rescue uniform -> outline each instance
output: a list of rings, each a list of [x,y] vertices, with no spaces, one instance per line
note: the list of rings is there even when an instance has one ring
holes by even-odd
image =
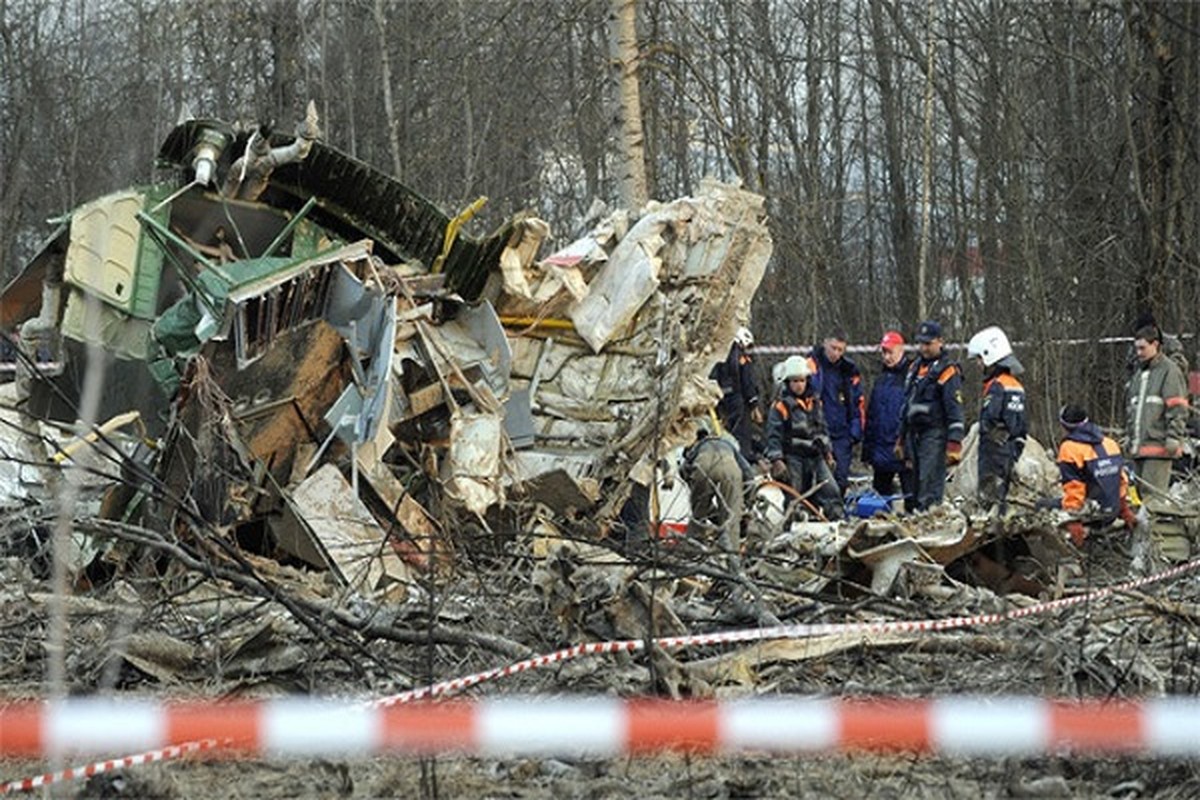
[[[984,383],[979,428],[978,471],[978,490],[980,502],[986,505],[999,504],[1002,514],[1014,468],[1024,448],[1028,431],[1025,409],[1025,390],[1019,379],[1003,367],[997,367]]]
[[[802,494],[817,484],[823,484],[811,499],[829,520],[840,519],[843,515],[840,494],[825,459],[830,447],[820,404],[814,395],[811,385],[807,387],[804,395],[797,397],[785,384],[776,402],[772,406],[767,419],[766,456],[771,461],[783,460],[788,467],[790,484]]]
[[[735,555],[740,547],[740,527],[744,509],[744,484],[754,476],[749,464],[740,455],[738,446],[728,438],[703,434],[683,452],[680,474],[687,483],[690,491],[692,521],[704,523],[718,529],[721,548]],[[689,534],[697,536],[701,534],[700,526],[689,526]]]
[[[1177,365],[1161,351],[1147,362],[1139,362],[1127,385],[1127,423],[1125,449],[1132,457],[1138,477],[1151,487],[1165,492],[1169,486],[1172,461],[1180,455],[1185,437],[1189,405],[1185,378]]]
[[[717,406],[717,413],[723,427],[733,435],[744,459],[752,462],[755,458],[750,413],[759,404],[758,383],[754,370],[752,356],[736,341],[731,347],[726,359],[715,366],[709,376],[718,383],[723,395]]]
[[[861,373],[855,362],[844,356],[834,364],[827,359],[822,345],[816,345],[808,358],[813,374],[810,380],[814,394],[820,401],[835,461],[834,476],[840,492],[844,493],[847,488],[853,445],[862,442],[865,412]]]
[[[916,510],[926,510],[941,502],[944,496],[947,463],[946,448],[948,441],[961,444],[965,431],[961,395],[962,376],[959,364],[950,361],[943,352],[935,359],[918,358],[913,362],[906,379],[905,401],[902,429],[905,454],[912,461],[916,494],[914,506]]]
[[[1059,447],[1057,458],[1063,492],[1060,508],[1070,511],[1082,511],[1086,500],[1095,501],[1105,518],[1101,522],[1108,525],[1119,515],[1124,516],[1127,506],[1127,482],[1120,449],[1116,442],[1103,434],[1098,426],[1090,422],[1085,422],[1069,430]]]
[[[872,388],[866,412],[863,445],[863,459],[872,466],[874,473],[873,488],[880,494],[886,496],[894,494],[898,476],[901,490],[907,495],[912,494],[911,471],[905,467],[904,461],[896,456],[895,445],[900,436],[902,418],[905,400],[905,382],[911,359],[905,357],[892,367],[884,367]],[[906,507],[911,506],[912,497],[906,499]]]

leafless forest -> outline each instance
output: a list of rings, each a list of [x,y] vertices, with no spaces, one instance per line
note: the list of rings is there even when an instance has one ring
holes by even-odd
[[[0,279],[12,279],[71,210],[99,195],[159,178],[158,148],[179,120],[269,121],[288,136],[314,101],[324,142],[402,181],[452,216],[487,196],[468,233],[491,234],[526,208],[551,225],[543,255],[573,242],[616,208],[697,193],[708,175],[763,195],[773,251],[752,306],[759,345],[809,345],[837,325],[857,344],[874,344],[889,327],[911,336],[922,317],[941,318],[952,343],[991,323],[1006,328],[1026,366],[1033,434],[1049,443],[1062,402],[1086,403],[1100,424],[1121,424],[1128,335],[1146,310],[1200,362],[1200,5],[1192,0],[317,0],[0,0]],[[631,467],[614,467],[589,502],[553,509],[518,494],[488,517],[450,504],[429,442],[399,440],[389,471],[428,511],[431,533],[408,600],[354,605],[332,575],[274,557],[261,527],[215,524],[146,489],[172,524],[155,526],[75,514],[70,501],[22,502],[0,528],[0,681],[13,698],[110,689],[202,698],[406,690],[583,642],[705,632],[763,620],[840,623],[992,614],[1021,607],[954,569],[951,590],[870,593],[868,572],[823,575],[821,543],[747,527],[744,565],[718,549],[618,536]],[[705,645],[695,659],[627,654],[520,673],[505,691],[715,697],[766,694],[917,697],[962,693],[1108,699],[1197,694],[1200,612],[1196,575],[1114,593],[1105,601],[934,638],[834,636],[728,651]],[[989,759],[904,755],[623,759],[443,759],[165,764],[91,782],[80,796],[323,796],[738,797],[755,796],[1196,796],[1200,773],[1196,760],[1059,755]],[[1016,534],[1057,546],[1039,585],[1047,598],[1112,586],[1129,577],[1129,542],[1113,533],[1065,554],[1057,521],[1033,510]],[[69,585],[62,565],[51,586],[47,541],[65,542],[69,528],[116,545],[121,558]],[[656,470],[668,396],[634,387],[658,404],[616,443],[654,451],[640,460]],[[729,310],[681,280],[674,314],[698,307],[733,330]],[[34,438],[38,455],[15,466],[60,468],[56,444]],[[956,509],[919,518],[906,535],[941,533]],[[8,759],[5,781],[63,765]],[[953,546],[984,517],[968,506]],[[641,126],[618,110],[635,87]],[[661,335],[629,358],[667,352]],[[335,449],[325,456],[340,469],[358,458]]]
[[[1167,331],[1193,330],[1200,288],[1200,6],[1193,2],[988,0],[773,2],[766,0],[642,0],[637,5],[640,91],[649,195],[663,200],[690,192],[704,174],[737,179],[767,197],[776,252],[754,310],[759,342],[807,343],[833,324],[845,325],[855,341],[871,342],[890,325],[909,332],[922,315],[941,316],[955,339],[985,324],[1001,324],[1019,341],[1126,335],[1139,309],[1152,308]],[[47,232],[47,220],[100,193],[153,178],[155,146],[182,112],[225,119],[273,119],[290,130],[308,99],[316,99],[328,142],[397,176],[449,211],[486,194],[491,200],[473,224],[481,232],[523,206],[538,210],[561,242],[581,231],[593,200],[617,200],[607,3],[599,0],[418,2],[293,0],[249,3],[166,3],[143,0],[5,1],[0,10],[0,260],[10,277]],[[1082,394],[1116,422],[1123,347],[1041,346],[1023,352],[1037,398],[1034,421],[1045,425],[1059,403]]]

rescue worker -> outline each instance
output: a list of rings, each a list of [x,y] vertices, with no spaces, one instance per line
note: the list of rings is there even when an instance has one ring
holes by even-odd
[[[814,394],[820,401],[832,447],[834,459],[834,475],[839,491],[843,494],[847,488],[853,447],[862,441],[865,411],[861,373],[854,361],[845,356],[847,336],[844,330],[836,328],[827,335],[819,346],[814,346],[810,355],[811,381]]]
[[[1186,381],[1178,365],[1162,351],[1162,335],[1156,325],[1145,325],[1137,331],[1134,343],[1137,365],[1127,385],[1127,419],[1123,450],[1132,457],[1136,476],[1147,491],[1167,493],[1173,460],[1182,456],[1189,408]]]
[[[968,343],[968,357],[980,359],[983,369],[982,405],[979,422],[978,473],[978,498],[983,507],[997,506],[1001,515],[1005,512],[1007,495],[1015,466],[1026,444],[1027,427],[1025,390],[1018,377],[1025,370],[1013,353],[1008,337],[1000,327],[990,326],[976,333]]]
[[[723,395],[716,409],[722,426],[733,435],[737,442],[743,458],[750,462],[756,461],[753,443],[751,421],[761,426],[763,418],[759,402],[758,383],[749,349],[754,343],[753,333],[747,327],[739,327],[725,361],[715,365],[710,375],[720,386]]]
[[[964,428],[961,392],[962,375],[960,366],[945,355],[941,327],[936,320],[926,320],[919,325],[916,338],[918,345],[919,357],[913,361],[906,378],[905,401],[901,427],[901,437],[897,444],[898,455],[911,465],[914,476],[915,510],[926,510],[941,502],[944,496],[947,465],[957,464],[961,459]]]
[[[873,489],[884,497],[896,494],[897,478],[901,492],[905,494],[905,508],[911,510],[913,502],[910,470],[905,467],[904,461],[896,456],[895,444],[899,438],[905,397],[905,381],[910,361],[904,350],[905,340],[899,332],[892,330],[885,333],[880,343],[882,370],[872,387],[866,413],[862,458],[873,468]]]
[[[840,494],[829,468],[833,458],[820,404],[810,384],[811,368],[808,360],[800,356],[791,356],[783,363],[779,374],[783,383],[778,398],[769,411],[766,438],[766,458],[771,461],[770,473],[774,478],[788,483],[803,494],[816,487],[812,500],[828,520],[836,520],[843,516]]]
[[[699,538],[703,536],[705,526],[718,531],[718,543],[723,551],[735,557],[740,549],[740,530],[744,509],[745,484],[753,479],[754,473],[748,462],[740,454],[738,445],[729,434],[713,436],[711,423],[702,417],[695,420],[696,440],[683,451],[679,473],[689,486],[691,504],[691,522],[688,533]]]
[[[1078,513],[1083,513],[1086,501],[1094,501],[1101,515],[1096,524],[1107,525],[1119,516],[1128,531],[1135,530],[1137,519],[1128,502],[1127,480],[1119,446],[1088,419],[1087,411],[1078,406],[1065,404],[1059,412],[1059,421],[1065,434],[1059,446],[1057,457],[1063,494],[1061,498],[1044,498],[1038,501],[1037,508],[1057,508]],[[1065,526],[1075,546],[1082,546],[1087,537],[1087,529],[1081,520],[1072,520]]]

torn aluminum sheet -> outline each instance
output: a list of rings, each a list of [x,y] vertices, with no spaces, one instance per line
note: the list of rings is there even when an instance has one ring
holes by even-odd
[[[610,339],[625,328],[659,286],[658,274],[661,268],[660,252],[664,245],[663,230],[679,218],[678,208],[654,209],[638,221],[626,236],[619,242],[602,269],[589,286],[588,295],[576,305],[570,315],[576,330],[595,352],[599,352]]]
[[[872,577],[870,587],[873,592],[882,596],[889,594],[897,577],[900,573],[903,566],[908,563],[932,563],[932,559],[926,554],[917,542],[911,539],[899,539],[859,551],[848,545],[847,554],[871,568]]]
[[[365,284],[346,270],[336,272],[331,288],[325,319],[347,340],[352,372],[355,380],[349,384],[325,416],[333,432],[352,447],[374,440],[381,428],[386,430],[389,408],[389,382],[391,377],[396,325],[396,304],[393,298]],[[363,367],[364,357],[368,365]]]
[[[534,449],[598,448],[600,452],[595,476],[649,485],[653,477],[652,451],[666,452],[691,437],[674,423],[715,406],[721,392],[707,375],[726,354],[724,344],[748,317],[749,306],[772,250],[762,197],[716,181],[705,181],[696,196],[657,205],[627,232],[616,213],[587,236],[550,258],[572,265],[598,261],[598,246],[609,255],[568,320],[550,319],[513,335],[514,388],[529,388],[535,435]],[[629,277],[621,262],[636,261],[642,277]],[[507,309],[507,297],[496,299],[497,309]],[[669,246],[661,234],[670,228]]]
[[[397,584],[407,584],[411,578],[410,571],[395,552],[389,539],[335,465],[325,464],[291,492],[289,505],[299,526],[290,533],[278,532],[280,546],[302,559],[312,561],[331,569],[345,585],[365,596],[394,593]]]
[[[512,359],[512,351],[500,321],[490,303],[485,301],[476,306],[462,306],[452,318],[435,327],[429,326],[428,333],[440,339],[430,351],[434,362],[445,375],[449,370],[448,361],[452,356],[456,369],[466,375],[477,368],[495,397],[502,402],[508,396]]]
[[[580,449],[555,451],[543,448],[534,450],[523,450],[513,453],[511,483],[520,484],[525,496],[558,511],[562,511],[572,507],[582,509],[594,504],[600,497],[600,483],[593,475],[598,463],[600,451]]]

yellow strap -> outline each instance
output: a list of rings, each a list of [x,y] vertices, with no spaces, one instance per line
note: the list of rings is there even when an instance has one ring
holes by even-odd
[[[446,228],[442,250],[436,259],[431,269],[431,274],[439,274],[441,270],[461,227],[467,222],[485,205],[488,200],[487,196],[481,196],[465,208],[456,216],[450,220]]]

